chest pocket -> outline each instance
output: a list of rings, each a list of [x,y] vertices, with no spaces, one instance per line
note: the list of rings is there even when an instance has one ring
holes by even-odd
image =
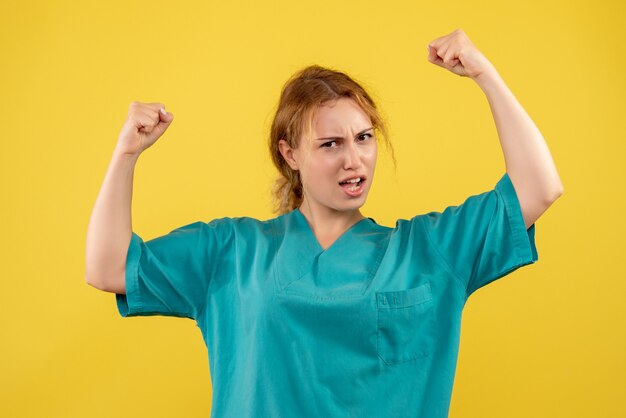
[[[434,303],[429,282],[417,287],[400,291],[376,292],[377,306],[377,351],[380,358],[387,364],[395,364],[402,363],[431,355],[435,341],[435,332]]]

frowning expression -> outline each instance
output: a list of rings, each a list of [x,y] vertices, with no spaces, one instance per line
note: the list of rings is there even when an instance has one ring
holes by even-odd
[[[312,137],[303,137],[297,148],[288,150],[284,143],[281,147],[281,152],[292,169],[299,170],[304,192],[303,205],[309,205],[314,210],[342,211],[359,209],[365,202],[373,180],[377,156],[377,144],[371,120],[355,101],[349,98],[341,98],[319,107],[315,113],[312,122]]]

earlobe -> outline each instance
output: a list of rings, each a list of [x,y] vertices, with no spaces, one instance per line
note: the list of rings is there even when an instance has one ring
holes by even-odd
[[[279,144],[279,150],[284,159],[290,167],[290,168],[294,170],[298,170],[298,166],[293,156],[294,151],[285,140],[280,140],[278,146]]]

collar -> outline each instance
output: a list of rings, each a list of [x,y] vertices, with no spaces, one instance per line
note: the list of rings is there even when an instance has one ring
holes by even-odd
[[[279,292],[324,298],[360,296],[366,292],[377,271],[388,244],[392,229],[377,224],[373,218],[364,218],[355,223],[347,230],[326,250],[322,249],[304,215],[296,208],[278,218],[275,232],[277,255],[274,265],[274,273]]]

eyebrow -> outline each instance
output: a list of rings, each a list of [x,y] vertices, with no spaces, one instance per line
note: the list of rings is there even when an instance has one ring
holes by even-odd
[[[317,140],[330,140],[343,139],[343,137],[325,137],[321,138],[317,138]],[[373,127],[368,127],[370,128],[365,129],[358,133],[357,133],[355,137],[357,137],[368,131],[373,130]]]

